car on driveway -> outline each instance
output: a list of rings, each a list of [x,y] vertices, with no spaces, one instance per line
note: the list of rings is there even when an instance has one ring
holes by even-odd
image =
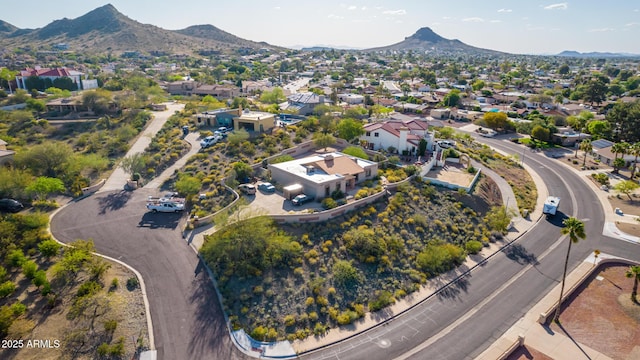
[[[222,137],[217,136],[213,135],[215,136],[209,136],[204,139],[200,142],[200,144],[203,149],[213,145],[217,143],[221,138]]]
[[[238,187],[240,191],[248,195],[254,195],[256,192],[256,187],[252,184],[242,184]]]
[[[313,200],[313,198],[305,194],[299,194],[293,199],[292,200],[293,205],[298,206],[302,205]]]
[[[265,182],[258,185],[258,189],[266,193],[275,193],[276,189],[275,186],[268,182]]]
[[[5,212],[11,212],[15,213],[21,211],[24,207],[21,203],[16,200],[12,199],[8,199],[7,198],[3,199],[0,199],[0,211]]]

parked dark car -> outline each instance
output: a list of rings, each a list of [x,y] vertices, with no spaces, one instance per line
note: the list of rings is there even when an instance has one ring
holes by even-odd
[[[12,199],[0,199],[0,211],[7,212],[17,212],[21,211],[24,207],[21,203],[16,200]]]
[[[299,206],[307,202],[309,202],[313,200],[313,199],[314,198],[304,194],[299,194],[301,195],[298,195],[293,199],[292,200],[293,205]]]
[[[266,193],[274,193],[276,190],[275,186],[268,182],[265,182],[258,185],[258,189]]]

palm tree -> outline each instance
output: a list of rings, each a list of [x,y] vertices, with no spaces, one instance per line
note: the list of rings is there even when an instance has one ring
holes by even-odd
[[[584,226],[585,223],[574,217],[569,217],[562,222],[564,226],[561,230],[561,234],[565,235],[569,234],[569,243],[565,260],[562,282],[559,299],[558,305],[554,317],[554,321],[558,323],[561,308],[564,289],[569,258],[572,244],[574,243],[578,243],[581,239],[585,239],[586,237]]]
[[[587,154],[593,150],[593,146],[592,145],[591,140],[587,139],[581,142],[579,147],[580,147],[581,150],[584,151],[584,156],[583,163],[582,167],[584,168],[586,162]]]
[[[625,153],[626,154],[629,148],[630,144],[623,141],[618,143],[613,144],[611,148],[611,152],[614,153],[614,171],[616,174],[619,170],[617,166],[615,166],[615,161],[618,157],[618,154],[622,154],[623,158]]]
[[[636,169],[636,165],[638,158],[640,155],[640,142],[632,143],[629,147],[629,154],[635,156],[633,166],[631,173],[631,179],[633,179]]]
[[[625,274],[626,277],[635,279],[634,280],[634,284],[633,289],[631,295],[631,299],[633,302],[637,302],[637,296],[638,284],[640,280],[640,266],[636,265],[634,266],[630,266],[630,267]]]

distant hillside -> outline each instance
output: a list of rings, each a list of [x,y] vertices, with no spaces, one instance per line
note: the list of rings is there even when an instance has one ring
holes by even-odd
[[[4,35],[9,34],[19,29],[15,26],[11,24],[4,21],[0,20],[0,37],[2,37]]]
[[[425,27],[420,29],[414,34],[406,38],[402,41],[392,45],[364,50],[365,51],[406,51],[410,50],[417,51],[424,51],[438,53],[463,53],[474,54],[497,55],[505,53],[492,50],[479,48],[468,45],[456,39],[452,40],[441,37],[428,27]]]
[[[59,43],[66,43],[70,50],[80,51],[90,53],[137,51],[143,53],[157,52],[170,53],[192,53],[201,50],[212,50],[223,52],[240,48],[275,48],[269,44],[254,42],[242,39],[221,30],[211,25],[199,25],[176,31],[167,30],[153,25],[143,24],[129,18],[122,14],[112,5],[108,4],[91,11],[84,15],[74,19],[63,19],[54,21],[42,28],[24,31],[4,22],[0,22],[0,46],[7,47],[16,47],[28,44],[33,48],[44,48]],[[3,37],[2,30],[4,23],[8,30]]]
[[[274,47],[264,42],[256,42],[243,39],[222,30],[212,25],[195,25],[184,29],[173,31],[183,35],[204,39],[213,40],[220,42],[237,45],[238,46],[255,48],[266,47]]]
[[[617,53],[603,52],[591,52],[581,53],[581,52],[565,50],[555,56],[567,57],[590,58],[597,58],[630,57],[640,57],[640,54]]]

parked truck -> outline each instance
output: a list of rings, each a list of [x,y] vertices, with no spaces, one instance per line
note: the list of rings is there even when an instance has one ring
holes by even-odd
[[[549,196],[544,203],[543,210],[543,214],[547,214],[547,217],[554,216],[556,213],[559,205],[560,199],[559,197],[551,196]]]
[[[148,210],[155,212],[179,212],[184,210],[184,202],[162,201],[152,201],[148,202],[146,206]]]

